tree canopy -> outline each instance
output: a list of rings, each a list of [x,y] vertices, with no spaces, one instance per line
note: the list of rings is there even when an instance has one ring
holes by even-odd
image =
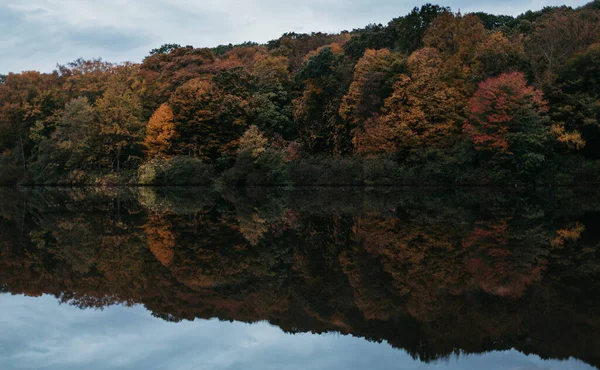
[[[57,67],[53,73],[25,72],[0,75],[0,157],[2,182],[45,183],[134,183],[149,163],[202,163],[220,174],[243,165],[282,174],[272,166],[284,166],[288,174],[303,166],[318,172],[312,161],[330,158],[325,168],[341,178],[349,172],[335,169],[356,159],[368,171],[349,171],[354,176],[365,176],[392,166],[414,174],[426,168],[447,182],[457,182],[466,173],[486,175],[470,177],[510,181],[510,173],[523,173],[519,181],[538,181],[533,168],[554,168],[543,172],[547,182],[559,174],[570,173],[568,183],[597,177],[600,154],[599,62],[600,12],[596,0],[582,7],[548,7],[514,17],[480,12],[464,14],[439,5],[426,4],[388,22],[337,33],[287,33],[265,44],[249,42],[204,48],[169,43],[153,49],[141,63],[111,63],[98,59],[79,59]],[[235,163],[248,136],[260,137],[265,151],[260,161]],[[511,161],[498,159],[511,154]]]

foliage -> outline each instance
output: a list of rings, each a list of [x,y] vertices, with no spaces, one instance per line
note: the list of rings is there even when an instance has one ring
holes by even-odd
[[[424,36],[431,23],[441,15],[450,11],[450,9],[427,3],[419,8],[415,7],[408,15],[392,20],[388,26],[394,30],[396,35],[395,49],[405,53],[409,54],[425,46],[424,43]]]
[[[147,149],[147,154],[149,157],[153,157],[161,155],[164,156],[171,150],[173,144],[175,133],[174,116],[172,111],[168,104],[165,103],[159,107],[149,120],[146,129],[146,134],[144,142]]]
[[[165,44],[161,46],[150,51],[149,55],[152,56],[152,55],[163,54],[167,54],[177,49],[181,48],[181,45],[172,43],[173,44]]]
[[[339,113],[340,117],[350,125],[354,129],[363,125],[364,121],[380,112],[384,100],[392,93],[393,85],[399,73],[405,72],[406,68],[406,64],[401,55],[395,54],[386,49],[379,50],[367,49],[363,57],[359,60],[354,69],[354,79],[342,101],[340,106]]]
[[[267,185],[271,178],[274,184],[343,184],[394,183],[479,184],[595,182],[599,177],[600,143],[600,13],[596,1],[581,7],[547,7],[515,17],[478,12],[463,14],[429,3],[389,22],[338,33],[287,33],[265,44],[250,42],[206,48],[166,44],[152,50],[140,64],[79,59],[57,67],[53,73],[28,72],[0,75],[0,182],[4,184],[97,184],[110,185],[135,183],[136,174],[155,160],[178,163],[191,170],[197,166],[189,158],[215,169],[223,183]],[[187,156],[181,163],[167,161]],[[305,178],[294,175],[297,168]]]
[[[362,29],[353,31],[352,37],[343,46],[345,55],[356,60],[362,57],[366,50],[371,49],[386,49],[388,50],[394,46],[394,36],[389,27],[385,27],[380,24],[372,24]]]
[[[561,9],[545,15],[536,23],[536,28],[527,43],[527,48],[536,77],[545,88],[554,83],[557,71],[561,69],[568,60],[594,43],[600,41],[600,11],[589,9],[584,9],[577,11],[570,9]]]
[[[239,154],[245,153],[249,154],[253,158],[259,158],[266,149],[267,140],[262,134],[257,126],[251,126],[244,134],[240,139],[239,143],[238,152]]]
[[[134,92],[127,88],[122,86],[116,86],[107,89],[100,99],[97,100],[95,107],[99,121],[99,136],[102,143],[103,155],[103,162],[109,164],[110,168],[116,167],[116,171],[119,172],[121,168],[122,157],[125,156],[125,161],[129,162],[134,156],[141,157],[137,154],[136,149],[144,135],[145,128],[141,120],[141,105],[138,97]]]
[[[554,89],[550,95],[553,101],[550,113],[554,120],[561,123],[568,135],[579,135],[585,143],[583,147],[577,146],[587,157],[596,159],[600,158],[600,151],[598,145],[600,141],[600,86],[600,43],[590,45],[584,52],[578,54],[570,60],[566,64],[560,71],[558,75],[558,88]]]
[[[517,170],[517,174],[529,176],[542,169],[545,163],[549,145],[549,129],[545,115],[548,110],[548,105],[540,91],[528,86],[523,74],[516,72],[489,79],[481,84],[474,96],[469,102],[470,120],[464,127],[464,131],[471,139],[476,149],[484,154],[488,160],[499,165],[508,162]]]
[[[425,361],[439,361],[455,354],[514,348],[544,357],[575,358],[598,366],[600,269],[597,226],[600,207],[599,190],[559,188],[519,191],[503,189],[374,189],[227,189],[220,194],[205,188],[141,188],[107,189],[0,189],[0,285],[5,293],[33,296],[53,296],[60,302],[84,309],[101,309],[116,305],[144,305],[155,317],[174,322],[209,318],[247,322],[269,321],[289,333],[339,333],[387,343]]]
[[[437,50],[432,48],[424,48],[412,54],[408,61],[409,75],[402,75],[394,85],[392,95],[386,99],[383,109],[383,114],[366,122],[363,130],[357,130],[354,140],[358,153],[371,154],[386,152],[402,152],[406,154],[415,149],[428,146],[441,148],[449,145],[458,128],[461,117],[465,99],[458,91],[443,81],[441,73],[442,61]]]
[[[168,159],[156,158],[140,167],[138,173],[138,184],[143,185],[168,186],[205,186],[212,185],[214,178],[213,170],[210,165],[203,163],[199,160],[194,158],[183,156]]]
[[[343,49],[335,44],[324,47],[308,55],[307,59],[300,69],[296,74],[296,79],[305,86],[302,95],[294,101],[294,117],[298,131],[298,136],[310,153],[321,154],[347,153],[350,149],[350,128],[344,125],[338,113],[342,98],[351,82],[347,70],[350,66],[344,58]]]

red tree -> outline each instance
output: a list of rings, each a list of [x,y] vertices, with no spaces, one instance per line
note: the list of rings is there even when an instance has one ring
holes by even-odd
[[[463,127],[465,133],[471,138],[477,150],[485,150],[497,152],[510,152],[510,134],[518,132],[528,132],[540,126],[542,114],[548,111],[548,104],[544,101],[542,92],[528,86],[523,74],[519,72],[513,72],[489,79],[481,83],[477,91],[469,103],[469,110],[470,120]]]

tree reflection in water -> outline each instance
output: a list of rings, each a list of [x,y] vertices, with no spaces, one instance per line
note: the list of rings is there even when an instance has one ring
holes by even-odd
[[[597,227],[600,220],[600,192],[589,189],[554,189],[523,193],[488,189],[473,190],[355,189],[251,189],[219,192],[198,188],[52,189],[0,190],[0,285],[4,291],[32,296],[50,294],[78,308],[104,307],[119,303],[145,305],[155,316],[171,321],[213,318],[251,322],[266,320],[288,332],[337,332],[389,343],[426,362],[456,353],[475,353],[514,348],[546,358],[575,357],[595,366],[600,366],[600,236]]]

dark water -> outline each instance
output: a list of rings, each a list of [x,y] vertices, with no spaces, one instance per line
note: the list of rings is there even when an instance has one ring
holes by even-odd
[[[596,189],[547,189],[531,193],[495,189],[424,190],[410,189],[349,190],[333,189],[215,191],[204,189],[44,189],[26,190],[0,189],[0,326],[0,369],[481,369],[593,369],[600,366],[600,192]]]

